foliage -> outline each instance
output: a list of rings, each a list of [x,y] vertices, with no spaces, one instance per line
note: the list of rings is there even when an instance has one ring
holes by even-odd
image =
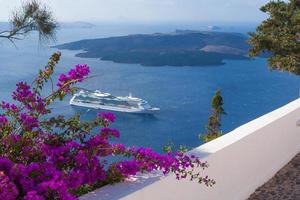
[[[205,142],[208,142],[221,136],[222,134],[221,129],[220,131],[221,121],[221,116],[226,114],[223,107],[224,104],[223,99],[221,95],[221,91],[219,90],[217,90],[212,100],[211,105],[212,109],[211,114],[208,121],[208,125],[206,127],[206,132],[205,134],[201,134],[200,133],[199,138]]]
[[[52,13],[49,8],[43,5],[39,2],[35,0],[31,0],[24,3],[20,10],[13,11],[12,17],[10,21],[11,28],[12,29],[0,32],[0,38],[4,38],[9,39],[12,43],[15,40],[21,40],[31,32],[34,31],[38,31],[41,40],[47,40],[55,38],[55,32],[58,26],[57,22],[54,18]]]
[[[300,0],[276,1],[272,1],[267,4],[261,8],[261,11],[269,15],[269,17],[258,26],[255,33],[250,33],[251,39],[250,37],[249,43],[252,47],[249,52],[250,56],[256,56],[263,52],[267,52],[271,54],[268,60],[271,69],[283,71],[287,71],[295,74],[300,76]]]
[[[60,199],[64,200],[75,199],[81,195],[104,185],[119,182],[138,173],[149,172],[159,170],[166,174],[174,173],[178,180],[186,178],[211,186],[216,182],[206,176],[202,176],[201,169],[208,167],[207,162],[202,162],[196,157],[192,155],[188,156],[181,152],[171,152],[164,154],[155,153],[151,148],[127,147],[123,144],[111,143],[111,138],[119,138],[120,134],[118,130],[109,127],[116,119],[112,113],[99,113],[94,120],[86,122],[81,120],[80,115],[76,115],[67,119],[63,116],[49,116],[52,110],[48,107],[56,100],[63,100],[66,95],[73,94],[76,90],[75,84],[86,79],[90,71],[88,65],[77,65],[66,74],[60,74],[56,86],[53,83],[52,78],[56,65],[60,59],[60,53],[54,53],[44,69],[39,71],[38,76],[31,85],[24,82],[17,83],[17,87],[12,96],[16,103],[1,102],[0,129],[0,199],[22,199],[27,200]],[[53,85],[50,95],[42,96],[44,87],[47,82]],[[107,161],[116,156],[121,157],[121,159],[111,163]],[[91,134],[94,129],[99,131],[95,134]]]
[[[200,139],[205,143],[209,142],[223,135],[221,131],[220,131],[218,132],[217,132],[209,134],[201,134],[199,135],[199,139]]]
[[[168,144],[163,147],[163,151],[166,153],[170,153],[175,151],[185,153],[189,151],[190,149],[190,148],[184,145],[180,145],[178,146],[173,142],[169,142]]]

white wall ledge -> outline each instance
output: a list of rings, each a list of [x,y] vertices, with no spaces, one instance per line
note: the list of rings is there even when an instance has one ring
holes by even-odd
[[[209,168],[204,171],[204,175],[208,175],[216,180],[217,184],[211,188],[192,182],[186,180],[178,181],[172,176],[162,178],[161,174],[140,175],[136,180],[103,187],[80,198],[82,200],[114,200],[118,199],[131,200],[184,200],[221,200],[242,200],[247,198],[258,187],[268,180],[280,169],[300,151],[300,128],[297,124],[300,118],[300,99],[298,99],[282,107],[239,127],[223,136],[198,147],[190,152],[209,162]]]

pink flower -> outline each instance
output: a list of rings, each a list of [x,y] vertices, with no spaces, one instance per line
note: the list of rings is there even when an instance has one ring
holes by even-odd
[[[10,181],[8,176],[3,173],[5,172],[1,171],[0,172],[0,199],[11,200],[16,200],[19,192],[18,191],[16,185],[12,182]]]
[[[0,131],[2,128],[3,130],[5,126],[6,128],[9,124],[9,123],[8,119],[4,116],[1,116],[0,114]]]
[[[113,113],[107,112],[102,112],[104,113],[99,113],[96,115],[100,118],[104,118],[102,119],[109,121],[107,122],[111,123],[115,122],[116,117],[115,116]]]
[[[34,117],[31,116],[26,113],[21,113],[20,116],[21,123],[23,127],[23,129],[27,131],[31,131],[34,128],[38,127],[38,120]]]
[[[85,64],[83,65],[79,64],[75,66],[75,68],[70,70],[67,75],[63,74],[62,73],[59,77],[59,81],[57,84],[57,86],[61,88],[65,86],[66,87],[65,90],[67,90],[70,88],[66,85],[72,81],[74,81],[73,84],[77,82],[79,82],[83,81],[84,78],[87,77],[90,71],[88,66]]]
[[[39,195],[37,191],[32,191],[28,192],[24,197],[24,200],[45,200],[45,198],[43,196]]]
[[[105,138],[113,137],[118,138],[120,137],[120,132],[116,129],[106,128],[102,128],[101,131],[101,136]]]

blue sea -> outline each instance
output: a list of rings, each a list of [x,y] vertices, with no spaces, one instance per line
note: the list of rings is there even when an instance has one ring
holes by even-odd
[[[131,93],[148,101],[151,105],[161,108],[160,112],[153,115],[117,113],[117,122],[112,125],[121,131],[121,137],[118,141],[130,145],[151,147],[160,152],[163,146],[171,142],[180,145],[195,147],[202,143],[198,138],[198,134],[204,132],[210,110],[210,101],[216,90],[221,89],[224,100],[227,115],[223,117],[222,124],[223,133],[227,133],[237,127],[277,108],[297,98],[299,94],[299,78],[291,74],[268,70],[266,59],[260,58],[249,60],[227,60],[225,65],[205,67],[146,67],[130,64],[121,64],[95,59],[82,59],[74,56],[76,52],[68,51],[62,51],[62,58],[57,68],[56,76],[67,71],[77,63],[88,64],[94,77],[81,84],[80,86],[92,90],[96,89],[116,95],[127,95]],[[17,43],[15,48],[9,41],[0,40],[0,100],[11,100],[10,94],[15,88],[15,83],[22,80],[31,82],[37,73],[46,63],[51,54],[58,50],[49,48],[49,45],[37,42],[37,37],[34,35],[25,40]],[[74,28],[62,29],[58,31],[56,44],[83,39],[96,38],[141,33],[168,32],[173,31],[177,28],[185,29],[189,27],[134,25],[136,26],[118,25],[110,25],[106,24],[92,28]],[[53,106],[53,113],[71,116],[76,113],[81,113],[83,120],[93,119],[98,111],[69,106],[70,95],[62,102],[56,102]],[[238,28],[226,30],[245,33],[251,29]]]

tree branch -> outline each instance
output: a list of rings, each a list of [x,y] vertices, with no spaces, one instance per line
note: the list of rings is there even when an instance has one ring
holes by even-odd
[[[3,31],[0,32],[0,38],[5,38],[9,40],[14,44],[13,40],[20,40],[24,39],[27,34],[33,31],[38,31],[40,40],[43,39],[49,40],[50,39],[55,39],[55,32],[58,26],[58,25],[51,12],[47,7],[41,4],[35,0],[31,0],[31,1],[24,3],[20,10],[13,12],[13,16],[10,22],[12,29]]]

